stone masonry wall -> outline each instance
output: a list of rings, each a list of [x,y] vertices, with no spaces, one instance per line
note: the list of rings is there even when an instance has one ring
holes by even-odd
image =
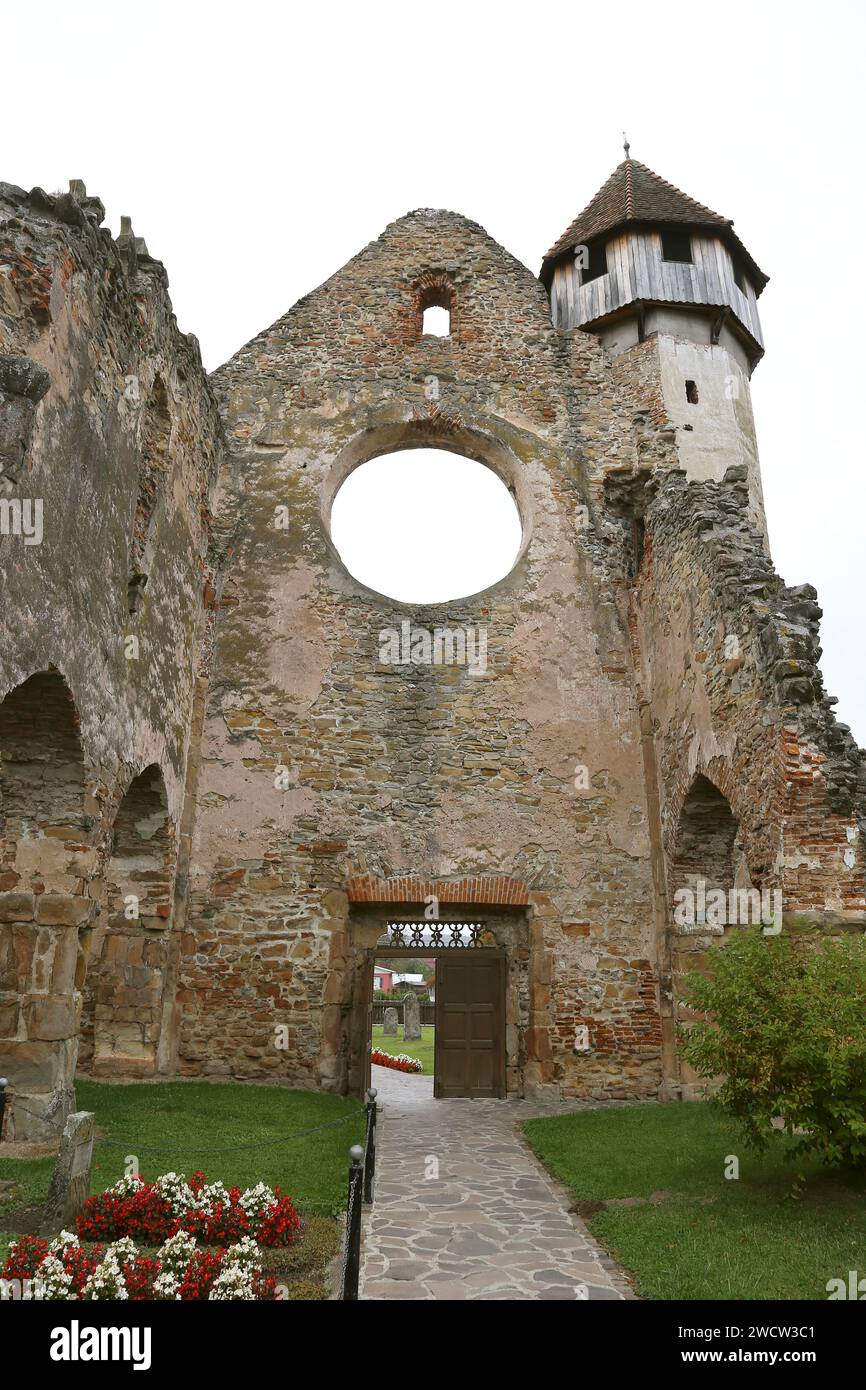
[[[116,242],[102,225],[102,205],[75,182],[64,196],[0,186],[0,1069],[14,1082],[9,1137],[56,1134],[73,1105],[76,1056],[98,1075],[229,1075],[358,1092],[365,1076],[367,1001],[378,932],[390,909],[418,916],[432,895],[447,920],[488,916],[507,961],[508,1091],[603,1099],[651,1097],[675,1079],[676,982],[721,937],[673,930],[671,895],[700,878],[782,891],[785,913],[836,930],[866,924],[866,764],[820,681],[816,591],[783,586],[766,554],[749,412],[739,412],[746,459],[719,481],[689,481],[679,467],[690,414],[669,409],[682,384],[652,337],[611,358],[589,333],[554,330],[543,285],[472,221],[424,209],[404,217],[206,380],[195,340],[177,332],[164,271],[126,221]],[[377,454],[418,446],[446,449],[486,463],[513,492],[524,540],[511,573],[483,593],[436,605],[404,605],[367,589],[346,572],[329,536],[330,505],[349,472]],[[485,663],[390,658],[385,634],[486,633]],[[449,337],[422,335],[423,309],[436,303],[451,310]],[[417,518],[418,548],[440,542]]]
[[[136,772],[153,765],[164,781],[171,842],[176,841],[184,790],[204,590],[213,570],[209,506],[219,462],[220,424],[195,341],[179,333],[171,311],[165,271],[127,227],[118,242],[102,226],[103,206],[76,182],[64,196],[0,185],[0,550],[0,698],[10,701],[0,753],[3,851],[0,890],[0,1070],[9,1076],[20,1104],[13,1107],[10,1129],[17,1137],[56,1132],[71,1104],[78,1021],[91,935],[100,926],[107,894],[105,871],[116,810]],[[146,941],[171,931],[171,889],[166,884],[164,915],[140,919],[141,947],[114,975],[117,1022],[135,1023],[137,990],[149,992]],[[54,738],[79,747],[80,771],[70,784],[71,756],[43,756]],[[27,728],[39,728],[40,758],[27,769],[20,750]],[[43,788],[35,799],[26,785],[28,776]],[[149,1027],[160,1009],[148,1000]]]
[[[819,670],[818,622],[822,614],[811,586],[785,587],[765,552],[763,534],[750,526],[747,469],[734,467],[721,482],[688,483],[678,471],[657,475],[647,484],[646,543],[633,609],[642,693],[652,711],[669,910],[675,889],[702,876],[708,887],[747,886],[780,892],[783,920],[791,926],[804,915],[830,931],[866,926],[866,754],[857,748],[847,727],[836,722]],[[668,941],[674,1003],[680,977],[703,961],[706,951],[738,929],[734,922],[721,935],[678,925],[669,916]]]
[[[653,903],[641,739],[627,630],[616,603],[620,526],[605,535],[600,516],[606,470],[634,466],[647,423],[616,398],[602,349],[588,336],[553,331],[543,287],[478,227],[455,215],[423,211],[407,216],[232,359],[214,378],[229,436],[241,523],[233,567],[222,588],[200,777],[189,911],[179,975],[182,1027],[179,1066],[187,1074],[281,1077],[345,1089],[357,988],[345,884],[359,871],[394,881],[410,873],[451,883],[468,876],[510,875],[530,885],[533,915],[524,1085],[597,1096],[656,1094],[660,1078]],[[328,536],[329,504],[348,471],[376,453],[422,445],[449,448],[487,462],[513,490],[524,522],[524,544],[513,573],[481,595],[445,605],[412,607],[365,590],[342,567]],[[391,665],[379,660],[380,632],[407,619],[417,626],[488,629],[488,669],[478,675],[459,665]],[[451,338],[421,337],[421,314],[432,284],[453,310]],[[574,1055],[575,1027],[588,1023],[593,1052]],[[575,789],[576,764],[587,767],[589,785]],[[280,1024],[288,1028],[288,1048],[273,1045]],[[420,526],[419,544],[436,545]]]

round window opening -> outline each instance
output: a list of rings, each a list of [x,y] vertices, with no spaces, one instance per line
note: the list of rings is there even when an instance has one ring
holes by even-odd
[[[466,457],[436,449],[413,449],[391,453],[366,462],[349,475],[334,499],[330,523],[332,540],[347,570],[362,584],[392,599],[412,603],[445,603],[481,592],[505,577],[511,571],[521,546],[522,530],[520,518],[512,493],[491,469]]]

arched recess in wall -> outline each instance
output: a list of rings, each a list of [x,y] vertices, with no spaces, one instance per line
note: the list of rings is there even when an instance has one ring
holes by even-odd
[[[156,376],[143,415],[137,495],[130,549],[128,589],[129,612],[136,612],[149,577],[155,546],[155,527],[158,505],[164,493],[170,465],[171,418],[167,391],[162,377]]]
[[[20,884],[45,890],[45,874],[62,870],[55,851],[67,840],[79,842],[83,833],[85,775],[78,716],[71,693],[62,676],[53,669],[34,674],[8,694],[0,705],[0,786],[3,844],[2,858],[4,875],[15,874]],[[51,843],[40,852],[36,843],[50,837]]]
[[[524,529],[513,486],[507,486],[496,470],[476,457],[440,445],[393,449],[368,458],[353,468],[337,492],[329,515],[330,533],[339,556],[349,573],[367,588],[401,602],[417,604],[445,603],[481,593],[508,576],[521,552]]]
[[[735,858],[738,824],[727,799],[715,784],[700,773],[694,779],[685,798],[680,814],[671,870],[673,892],[685,888],[696,889],[701,880],[706,890],[721,889],[727,893],[734,885]]]
[[[164,781],[160,768],[153,763],[133,778],[117,811],[104,875],[105,895],[102,914],[94,934],[86,987],[82,1026],[81,1064],[90,1064],[95,1074],[151,1074],[155,1069],[170,926],[176,851],[175,827],[169,812]]]
[[[75,705],[64,678],[51,668],[30,676],[0,702],[0,922],[0,1072],[12,1082],[13,1100],[7,1138],[36,1139],[55,1136],[74,1103],[73,1085],[81,998],[76,989],[83,977],[84,943],[96,902],[90,897],[88,832],[85,811],[85,766]]]
[[[737,847],[739,825],[728,800],[717,786],[700,773],[693,779],[681,808],[670,866],[672,905],[670,952],[674,1020],[688,1027],[696,1016],[683,1003],[685,978],[693,972],[706,969],[706,952],[721,941],[727,927],[734,925],[729,916],[730,890],[735,886],[738,865],[745,862]],[[703,1084],[685,1060],[680,1058],[679,1067],[682,1098],[696,1098],[701,1095]]]

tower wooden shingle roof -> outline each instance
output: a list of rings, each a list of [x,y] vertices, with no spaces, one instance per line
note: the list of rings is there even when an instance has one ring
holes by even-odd
[[[744,261],[759,294],[768,280],[733,230],[733,222],[696,201],[638,161],[628,158],[620,163],[606,182],[545,256],[540,277],[548,284],[555,263],[574,248],[602,235],[622,230],[625,226],[678,224],[696,228],[713,229],[737,251]]]

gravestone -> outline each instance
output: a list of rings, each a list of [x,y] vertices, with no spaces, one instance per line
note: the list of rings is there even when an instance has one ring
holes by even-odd
[[[387,1036],[391,1035],[396,1036],[398,1029],[398,1013],[396,1008],[392,1007],[387,1007],[384,1012],[383,1025],[383,1034]]]
[[[93,1112],[76,1112],[69,1115],[66,1121],[50,1185],[41,1227],[41,1235],[52,1235],[73,1226],[74,1220],[89,1195],[95,1118]]]
[[[405,995],[404,1003],[403,1040],[408,1041],[420,1040],[422,1036],[420,1022],[420,1006],[418,996],[413,993]]]

